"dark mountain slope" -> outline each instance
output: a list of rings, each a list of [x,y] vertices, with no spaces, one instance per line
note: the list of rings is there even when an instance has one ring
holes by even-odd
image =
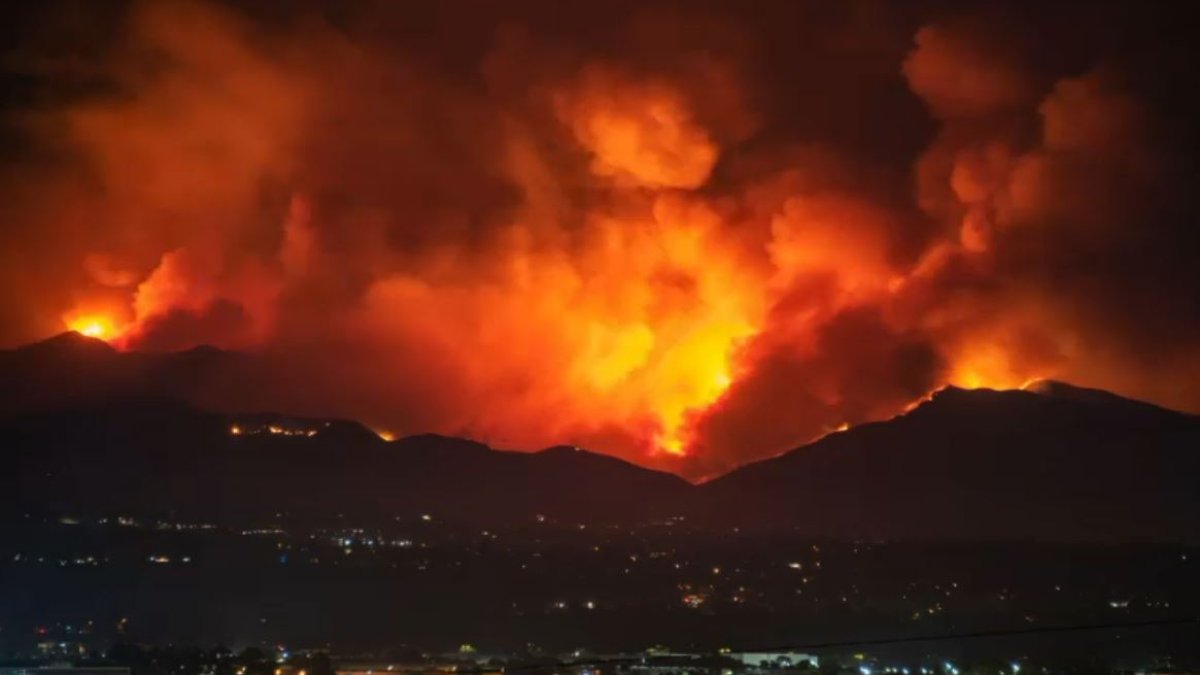
[[[694,488],[676,477],[568,446],[535,453],[501,452],[470,441],[431,435],[413,436],[389,444],[356,422],[206,411],[239,409],[237,401],[223,396],[212,406],[212,392],[250,390],[261,373],[253,357],[204,347],[175,353],[124,353],[79,334],[65,335],[0,354],[0,455],[6,470],[0,478],[9,515],[21,509],[171,511],[239,520],[283,513],[309,519],[418,517],[421,513],[471,523],[530,522],[536,514],[567,521],[625,523],[685,514],[696,526],[756,528],[838,538],[925,539],[1200,540],[1200,419],[1102,391],[1043,381],[1023,391],[945,389],[903,416],[850,429]]]
[[[537,513],[561,520],[616,523],[640,521],[672,513],[690,486],[679,478],[587,452],[522,453],[498,451],[470,441],[427,435],[386,442],[357,423],[266,415],[230,415],[207,413],[164,398],[116,398],[11,417],[0,426],[0,445],[7,470],[3,481],[10,511],[166,513],[243,522],[283,513],[312,522],[332,522],[343,516],[369,520],[416,519],[422,514],[467,523],[532,522]],[[632,488],[640,498],[628,498]]]
[[[1111,395],[1048,382],[1035,391],[943,390],[906,415],[837,433],[772,459],[747,466],[702,486],[695,512],[700,519],[745,527],[788,528],[815,535],[868,538],[1036,538],[1070,540],[1200,539],[1200,418]]]

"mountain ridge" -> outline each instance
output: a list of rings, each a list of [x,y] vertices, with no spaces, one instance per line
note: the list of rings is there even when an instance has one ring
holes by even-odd
[[[739,505],[737,512],[708,515],[744,527],[769,517],[795,522],[818,534],[851,531],[865,538],[894,536],[899,531],[909,538],[968,537],[976,530],[1053,539],[1067,532],[1086,539],[1102,539],[1111,532],[1143,533],[1155,537],[1195,537],[1191,523],[1200,522],[1200,501],[1188,486],[1200,470],[1200,418],[1114,395],[1102,398],[1053,397],[1022,390],[968,390],[947,387],[909,411],[888,420],[856,426],[760,462],[751,463],[701,486],[711,503]]]
[[[23,376],[51,374],[47,382],[71,381],[71,358],[132,363],[134,376],[107,373],[115,391],[77,390],[42,408],[5,405],[0,427],[15,507],[27,508],[143,508],[229,515],[286,511],[321,519],[334,510],[369,517],[429,512],[468,523],[525,522],[537,516],[567,521],[629,523],[684,517],[697,527],[784,531],[818,537],[900,539],[1022,538],[1064,540],[1148,539],[1196,540],[1200,501],[1190,484],[1200,473],[1200,418],[1107,392],[1052,381],[1036,382],[1024,390],[942,388],[900,415],[837,432],[699,484],[608,455],[570,446],[553,446],[532,452],[497,449],[476,441],[437,434],[419,434],[388,441],[358,422],[340,419],[208,410],[153,382],[164,373],[179,377],[173,360],[230,363],[219,349],[129,356],[88,338],[59,336],[46,343],[0,353],[0,380],[19,383]],[[182,369],[203,381],[203,367]]]

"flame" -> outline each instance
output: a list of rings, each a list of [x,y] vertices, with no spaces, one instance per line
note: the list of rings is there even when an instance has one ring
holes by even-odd
[[[120,337],[122,332],[114,318],[105,314],[80,314],[64,321],[68,329],[89,337],[111,342]]]
[[[469,85],[380,40],[359,41],[352,32],[264,26],[220,2],[132,3],[116,60],[96,64],[98,78],[129,88],[128,95],[67,97],[29,140],[79,160],[79,166],[3,173],[4,194],[29,195],[14,231],[32,252],[12,286],[29,297],[31,327],[62,318],[67,328],[125,347],[164,352],[204,344],[253,352],[279,372],[237,405],[360,419],[382,437],[427,431],[465,435],[516,449],[570,443],[689,473],[712,472],[808,441],[849,420],[884,419],[943,386],[1012,388],[1048,375],[1119,385],[1124,343],[1103,337],[1134,320],[1088,326],[1090,312],[1062,311],[1106,287],[1065,283],[1088,264],[1043,277],[1059,250],[1077,256],[1076,236],[1118,236],[1128,218],[1102,228],[1106,191],[1081,188],[1116,168],[1115,204],[1138,204],[1138,182],[1123,179],[1131,153],[1120,143],[1130,129],[1154,128],[1101,72],[1050,84],[957,27],[922,28],[905,62],[884,68],[891,87],[899,71],[941,130],[905,176],[889,152],[859,156],[861,114],[893,119],[891,110],[865,110],[856,93],[839,116],[838,97],[860,88],[823,88],[812,131],[847,123],[846,133],[810,137],[803,107],[774,109],[773,89],[744,76],[778,70],[736,39],[705,46],[709,32],[641,22],[613,49],[566,49],[519,31],[490,43]],[[1159,387],[1195,382],[1195,371],[1170,364]],[[811,80],[787,81],[802,102]]]
[[[710,407],[734,382],[727,371],[728,352],[717,349],[706,355],[701,355],[691,364],[694,371],[698,373],[698,387],[687,395],[682,395],[675,399],[665,398],[655,402],[655,410],[663,430],[656,436],[655,445],[659,451],[675,457],[686,456],[693,438],[693,430],[688,426],[689,416]]]
[[[1030,373],[1013,360],[1011,354],[1005,349],[992,345],[975,345],[957,358],[953,364],[947,383],[964,389],[1020,389],[1039,379],[1043,379],[1041,375]]]

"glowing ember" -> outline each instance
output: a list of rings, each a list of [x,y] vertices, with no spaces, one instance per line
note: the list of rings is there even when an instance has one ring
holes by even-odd
[[[234,424],[229,427],[229,434],[234,436],[268,434],[274,436],[308,437],[310,438],[316,436],[320,430],[309,428],[304,428],[286,427],[278,425],[254,426],[245,426],[238,424]]]

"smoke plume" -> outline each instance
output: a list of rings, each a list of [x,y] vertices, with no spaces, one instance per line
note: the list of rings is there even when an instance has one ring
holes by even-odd
[[[22,10],[2,62],[6,94],[0,143],[0,339],[11,346],[76,327],[126,349],[175,350],[206,344],[253,353],[271,370],[262,382],[213,395],[225,404],[352,417],[394,434],[437,430],[523,450],[569,442],[695,477],[706,477],[852,424],[888,417],[940,385],[1011,387],[1050,376],[1200,411],[1200,275],[1195,274],[1195,83],[1181,17],[1119,3],[893,5],[878,2],[646,3],[294,3],[164,0],[104,5],[63,2]]]

